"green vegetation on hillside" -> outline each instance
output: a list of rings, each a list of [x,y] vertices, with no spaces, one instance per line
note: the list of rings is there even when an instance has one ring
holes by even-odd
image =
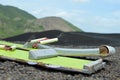
[[[17,35],[25,32],[34,31],[42,31],[43,29],[43,27],[41,26],[36,26],[38,25],[35,26],[34,22],[36,19],[35,17],[28,13],[18,8],[10,6],[6,6],[0,5],[0,38],[4,38],[5,37]]]

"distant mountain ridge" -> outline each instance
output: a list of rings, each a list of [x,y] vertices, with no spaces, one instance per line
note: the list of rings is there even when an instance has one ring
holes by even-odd
[[[0,5],[0,38],[3,38],[12,36],[28,32],[40,32],[46,30],[54,30],[69,31],[83,31],[81,30],[72,24],[63,19],[59,17],[47,17],[39,19],[38,19],[32,15],[23,10],[20,9],[12,6],[8,6]]]
[[[52,29],[64,31],[66,32],[71,31],[83,31],[81,30],[72,24],[63,19],[59,17],[53,17],[55,16],[51,17],[47,17],[36,20],[36,24],[41,25],[43,26],[44,30],[54,30]]]

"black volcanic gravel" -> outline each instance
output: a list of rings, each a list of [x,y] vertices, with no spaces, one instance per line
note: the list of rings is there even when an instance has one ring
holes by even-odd
[[[36,66],[32,66],[22,63],[11,61],[5,60],[1,60],[0,63],[0,80],[120,80],[120,34],[104,34],[88,33],[70,32],[63,32],[59,31],[58,33],[56,30],[56,34],[52,35],[45,33],[46,34],[50,36],[50,38],[54,37],[58,37],[59,38],[59,42],[51,45],[54,46],[61,47],[78,48],[89,48],[98,47],[99,45],[106,44],[110,45],[115,46],[116,50],[116,54],[115,55],[104,58],[103,59],[107,64],[106,63],[105,69],[103,69],[93,74],[89,75],[84,74],[80,73],[67,72],[54,70],[52,69],[48,69],[41,67]],[[13,37],[5,39],[3,40],[12,41],[20,41],[21,38],[21,42],[31,39],[31,35],[33,35],[33,33],[32,33],[28,35],[24,41],[24,38],[23,39],[22,36]],[[94,58],[96,57],[87,57],[87,59],[97,59],[100,57]],[[38,37],[34,34],[34,38],[36,38]],[[49,32],[52,34],[54,33]],[[40,33],[37,34],[40,35]],[[24,36],[26,36],[25,34]],[[18,38],[20,39],[17,39]]]

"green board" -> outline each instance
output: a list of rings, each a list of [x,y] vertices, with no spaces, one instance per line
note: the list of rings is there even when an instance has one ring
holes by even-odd
[[[0,50],[0,56],[2,56],[7,57],[11,59],[12,58],[18,60],[23,60],[29,62],[41,62],[47,64],[51,64],[59,66],[67,67],[79,69],[83,69],[83,65],[87,64],[93,61],[88,60],[84,60],[71,58],[65,57],[60,57],[60,56],[49,58],[37,60],[31,60],[27,57],[29,57],[29,52],[25,51],[19,50],[12,51]]]
[[[76,71],[86,73],[92,73],[90,72],[84,72],[84,65],[89,64],[95,61],[87,60],[80,59],[65,57],[59,56],[48,58],[37,60],[33,60],[29,59],[29,51],[17,50],[12,51],[6,50],[4,50],[0,49],[0,57],[6,59],[15,60],[13,61],[18,61],[28,63],[32,62],[30,63],[35,63],[35,65],[37,65],[45,67],[58,69],[63,70]],[[16,44],[8,42],[0,41],[0,44],[15,45],[21,47],[23,46],[20,44]]]

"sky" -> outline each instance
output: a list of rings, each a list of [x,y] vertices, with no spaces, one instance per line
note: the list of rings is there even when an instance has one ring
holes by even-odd
[[[120,33],[120,0],[0,0],[0,4],[5,5],[9,5],[17,7],[28,12],[38,18],[42,18],[50,16],[54,16],[61,17],[79,28],[86,32],[104,33]]]

